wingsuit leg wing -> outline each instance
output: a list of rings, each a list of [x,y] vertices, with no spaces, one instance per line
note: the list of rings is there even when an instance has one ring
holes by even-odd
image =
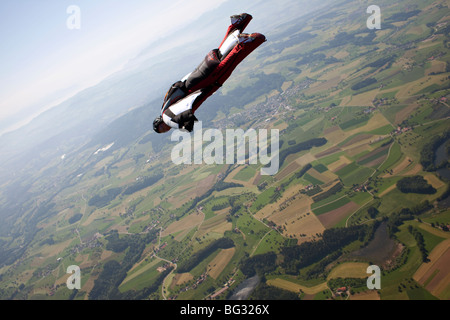
[[[194,113],[202,103],[222,86],[239,64],[252,52],[263,43],[266,41],[265,36],[259,33],[254,33],[250,35],[241,35],[241,40],[225,58],[217,66],[208,77],[199,82],[188,90],[193,92],[202,88],[203,88],[202,93],[194,102],[192,109]]]
[[[180,99],[187,97],[196,92],[201,93],[195,97],[189,108],[192,112],[192,117],[188,117],[188,121],[181,121],[183,127],[191,131],[195,121],[198,121],[193,114],[205,100],[218,90],[230,76],[237,66],[252,52],[266,40],[265,36],[259,33],[246,34],[241,33],[252,19],[252,15],[245,14],[237,15],[231,17],[232,24],[228,28],[225,37],[218,49],[212,50],[195,70],[184,79],[174,84],[165,97],[162,109],[162,114],[171,112],[170,107]],[[155,131],[159,133],[168,131],[170,129],[169,125],[164,126],[165,120],[155,119],[154,126]]]

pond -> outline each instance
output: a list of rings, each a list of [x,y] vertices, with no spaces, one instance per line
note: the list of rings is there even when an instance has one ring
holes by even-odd
[[[362,248],[351,253],[350,256],[365,259],[370,261],[376,264],[381,265],[385,263],[392,255],[395,250],[396,246],[395,240],[391,239],[389,235],[388,227],[386,222],[382,222],[378,227],[375,233],[373,238],[366,247]]]

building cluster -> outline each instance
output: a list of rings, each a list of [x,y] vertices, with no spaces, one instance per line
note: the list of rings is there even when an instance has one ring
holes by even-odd
[[[93,248],[102,247],[103,245],[98,239],[102,237],[102,235],[98,232],[92,236],[85,239],[78,244],[71,248],[70,253],[72,254],[76,254],[82,251],[83,249],[88,248],[92,249]]]
[[[267,98],[266,101],[259,103],[250,108],[244,109],[241,112],[233,114],[218,122],[219,129],[223,129],[231,127],[234,125],[244,123],[251,123],[263,117],[265,121],[260,121],[253,127],[263,126],[272,120],[274,116],[279,114],[285,110],[290,112],[292,109],[289,102],[290,98],[298,97],[299,91],[306,89],[315,81],[311,79],[307,79],[299,84],[292,86],[279,94],[273,95]]]
[[[394,132],[394,134],[401,134],[409,131],[413,129],[412,128],[407,126],[408,127],[404,127],[398,126]]]

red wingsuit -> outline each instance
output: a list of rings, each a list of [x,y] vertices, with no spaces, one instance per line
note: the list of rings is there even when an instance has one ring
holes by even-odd
[[[251,20],[253,16],[245,14],[237,15],[231,17],[232,23],[228,28],[224,38],[218,49],[211,50],[200,65],[191,73],[183,79],[173,84],[167,93],[161,111],[161,116],[154,120],[154,130],[159,133],[167,132],[172,128],[185,129],[188,131],[193,131],[193,123],[198,120],[193,115],[203,102],[221,87],[241,61],[243,61],[246,57],[266,40],[265,36],[259,33],[247,34],[243,34],[242,32]]]

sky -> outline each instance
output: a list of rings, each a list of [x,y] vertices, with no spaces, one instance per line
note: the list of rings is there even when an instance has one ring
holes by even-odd
[[[170,2],[154,0],[0,0],[0,7],[0,104],[0,135],[19,126],[24,124],[39,113],[63,101],[85,88],[95,85],[109,75],[119,70],[151,42],[196,19],[204,13],[217,7],[228,0],[179,0]],[[70,10],[71,6],[75,6],[76,11]]]

